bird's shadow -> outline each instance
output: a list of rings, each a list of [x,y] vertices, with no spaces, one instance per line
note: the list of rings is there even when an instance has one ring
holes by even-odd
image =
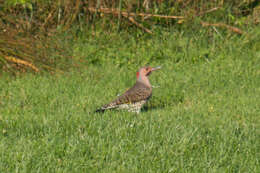
[[[158,106],[160,105],[156,106],[152,105],[154,106],[152,106],[146,105],[142,107],[141,112],[148,112],[152,110],[156,110],[163,109],[164,106]]]
[[[143,108],[142,107],[141,111],[146,112],[153,110],[161,110],[165,108],[170,106],[170,107],[183,102],[184,100],[184,95],[180,94],[181,95],[175,95],[174,97],[170,98],[159,97],[155,97],[155,98],[148,102],[148,104],[145,104]]]

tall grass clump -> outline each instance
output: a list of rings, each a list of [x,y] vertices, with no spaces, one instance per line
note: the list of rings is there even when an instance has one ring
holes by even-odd
[[[1,71],[8,71],[14,73],[28,71],[38,72],[44,70],[49,71],[64,70],[74,66],[78,59],[72,56],[71,41],[77,39],[79,33],[85,32],[85,29],[92,32],[93,37],[96,37],[96,31],[101,30],[108,33],[127,32],[135,35],[152,34],[160,34],[161,31],[175,28],[181,31],[190,29],[194,31],[198,31],[202,28],[214,29],[217,32],[224,32],[241,35],[245,34],[250,26],[254,26],[259,24],[259,3],[257,0],[233,1],[208,1],[204,0],[186,1],[159,1],[144,0],[136,1],[129,1],[115,0],[111,1],[105,0],[78,0],[74,1],[70,0],[66,1],[54,0],[55,1],[11,0],[6,1],[0,0],[0,42],[1,46],[0,55],[0,61]]]

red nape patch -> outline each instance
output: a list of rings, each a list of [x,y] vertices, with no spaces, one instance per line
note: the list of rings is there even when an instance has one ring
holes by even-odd
[[[139,78],[139,72],[137,72],[136,75],[137,78]]]

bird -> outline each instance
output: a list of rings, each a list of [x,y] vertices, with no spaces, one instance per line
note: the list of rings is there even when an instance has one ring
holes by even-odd
[[[160,66],[156,67],[153,68],[149,66],[144,66],[146,67],[142,67],[137,71],[136,76],[136,82],[133,87],[132,87],[126,91],[126,92],[119,96],[111,102],[102,106],[102,107],[96,110],[95,112],[103,112],[107,110],[117,109],[121,110],[124,109],[128,111],[129,112],[133,112],[139,114],[143,105],[148,101],[152,94],[152,86],[149,81],[148,76],[154,71],[161,69],[161,67]]]

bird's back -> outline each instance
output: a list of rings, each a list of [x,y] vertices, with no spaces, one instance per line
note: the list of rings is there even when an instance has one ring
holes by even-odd
[[[133,103],[148,99],[151,96],[152,92],[152,88],[151,88],[140,82],[136,82],[136,83],[133,87],[128,90],[123,94],[113,101],[114,102],[117,104],[128,103]]]
[[[148,100],[152,93],[152,88],[148,86],[147,86],[141,82],[137,81],[133,87],[129,89],[123,94],[117,98],[113,101],[108,104],[105,105],[100,109],[97,111],[101,111],[103,110],[115,108],[119,106],[119,105],[126,104],[132,104],[140,102],[144,103]]]

